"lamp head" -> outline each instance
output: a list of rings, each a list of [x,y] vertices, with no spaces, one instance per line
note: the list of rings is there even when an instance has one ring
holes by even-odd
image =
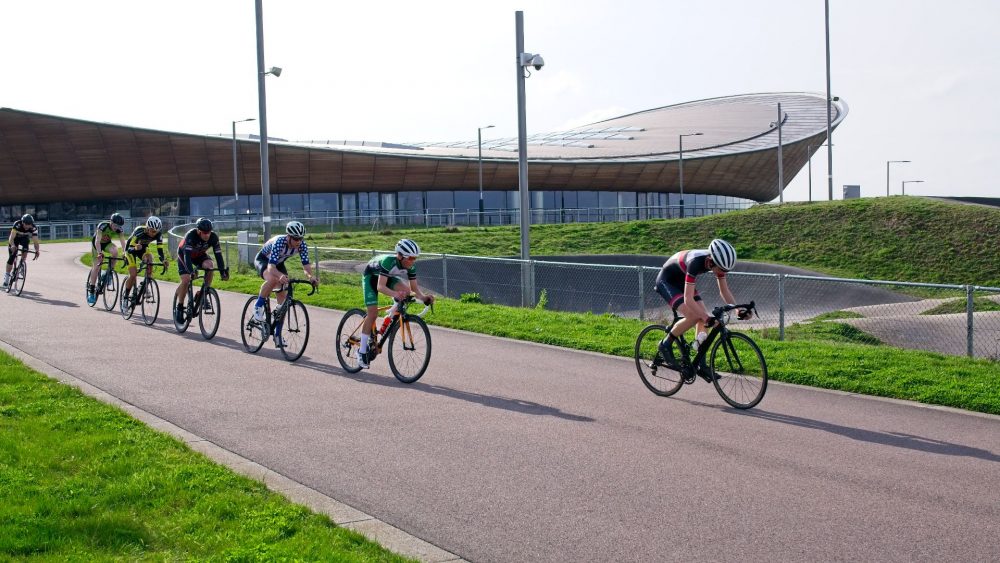
[[[271,74],[279,78],[283,70],[279,67],[271,67],[270,70],[265,73],[266,74]]]

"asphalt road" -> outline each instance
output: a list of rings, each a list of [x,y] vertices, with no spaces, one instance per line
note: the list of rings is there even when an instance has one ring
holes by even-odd
[[[140,408],[471,561],[916,560],[1000,561],[996,540],[1000,531],[1000,418],[773,383],[759,408],[743,413],[726,407],[710,385],[700,381],[668,399],[655,397],[642,386],[631,360],[523,343],[432,327],[434,349],[429,372],[414,386],[397,383],[381,356],[370,371],[351,375],[339,369],[332,346],[340,312],[309,308],[314,331],[304,358],[290,366],[270,344],[255,356],[241,350],[237,319],[247,296],[222,293],[223,324],[216,339],[204,343],[196,327],[178,336],[167,318],[150,327],[86,306],[82,292],[83,269],[73,262],[83,244],[46,245],[41,260],[31,263],[24,297],[0,295],[0,339]]]

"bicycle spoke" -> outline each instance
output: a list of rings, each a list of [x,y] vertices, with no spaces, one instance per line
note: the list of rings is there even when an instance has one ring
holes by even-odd
[[[713,347],[711,358],[711,367],[715,376],[714,383],[718,392],[727,403],[739,409],[751,408],[760,402],[766,390],[768,377],[766,364],[762,353],[755,343],[747,336],[740,333],[730,332],[719,340]]]

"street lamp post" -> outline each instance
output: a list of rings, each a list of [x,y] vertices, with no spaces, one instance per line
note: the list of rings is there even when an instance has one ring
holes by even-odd
[[[812,149],[816,148],[816,149],[820,148],[826,144],[824,142],[820,145],[808,145],[807,148],[808,158],[808,162],[809,202],[813,201],[812,200],[812,188],[811,165],[811,157],[813,153]]]
[[[489,125],[487,126],[477,128],[478,152],[478,174],[479,196],[479,217],[477,222],[481,227],[482,218],[484,211],[484,200],[482,174],[482,148],[481,133],[483,129],[493,128],[495,125]]]
[[[909,163],[909,160],[891,160],[886,162],[886,182],[887,194],[886,192],[887,198],[890,194],[890,164],[895,163]]]
[[[702,131],[697,133],[679,134],[679,177],[680,199],[680,218],[684,218],[684,203],[683,180],[683,138],[687,136],[696,136],[703,135]]]
[[[238,214],[237,210],[239,205],[238,184],[237,152],[235,124],[245,122],[256,120],[254,118],[248,118],[242,120],[232,121],[232,149],[233,159],[234,181],[234,196],[235,200],[234,205],[234,215]]]
[[[829,0],[825,0],[825,39],[826,61],[826,76],[827,134],[828,160],[828,190],[829,200],[833,202],[833,177],[832,138],[832,104],[833,100],[831,90],[830,38],[829,23]]]
[[[266,241],[270,238],[271,206],[269,184],[269,159],[266,111],[265,77],[268,73],[278,77],[283,70],[279,67],[271,67],[268,71],[264,71],[264,55],[262,9],[262,0],[255,0],[256,25],[258,95],[259,111],[260,133],[261,176],[262,198],[262,220],[263,236]]]
[[[905,180],[901,182],[901,189],[902,195],[905,195],[905,185],[908,183],[922,183],[925,181],[919,180]]]

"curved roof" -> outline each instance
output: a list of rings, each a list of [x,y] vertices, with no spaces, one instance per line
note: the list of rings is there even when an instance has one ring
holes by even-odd
[[[767,201],[777,196],[777,103],[781,103],[784,178],[787,182],[806,164],[808,147],[821,144],[826,136],[826,103],[823,94],[777,93],[721,97],[656,108],[558,132],[528,136],[529,184],[532,190],[614,190],[672,192],[679,190],[679,134],[703,132],[684,139],[684,185],[687,192],[717,194]],[[0,203],[68,201],[140,197],[224,196],[233,193],[232,140],[227,137],[158,131],[0,108]],[[477,144],[475,140],[450,143],[364,143],[341,141],[270,142],[271,193],[306,193],[478,189]],[[517,138],[483,140],[483,185],[488,191],[517,189]],[[241,193],[260,193],[259,143],[254,140],[239,139]],[[833,103],[834,128],[846,117],[848,107],[842,100]]]

